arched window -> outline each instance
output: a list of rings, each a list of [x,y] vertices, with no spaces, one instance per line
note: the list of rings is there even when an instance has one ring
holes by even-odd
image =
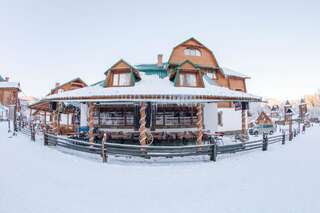
[[[190,56],[201,56],[201,54],[200,50],[192,48],[187,48],[184,50],[184,54]]]

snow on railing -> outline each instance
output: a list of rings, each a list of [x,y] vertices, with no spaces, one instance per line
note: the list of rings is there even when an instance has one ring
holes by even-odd
[[[262,139],[241,143],[226,145],[218,145],[216,141],[211,137],[209,137],[209,144],[195,145],[173,146],[163,146],[141,145],[134,145],[114,143],[107,142],[107,133],[105,133],[101,143],[91,143],[84,141],[56,135],[44,132],[43,136],[44,145],[57,146],[73,150],[95,154],[98,154],[102,156],[103,162],[106,162],[108,155],[121,156],[130,156],[141,157],[149,159],[155,157],[164,157],[169,158],[174,157],[197,156],[209,156],[211,161],[216,161],[217,155],[247,151],[257,149],[261,149],[264,151],[268,151],[268,145],[279,143],[283,145],[290,139],[289,134],[282,133],[282,135],[270,136],[264,134]],[[35,142],[35,130],[32,128],[20,128],[21,133],[28,135]],[[296,137],[300,132],[293,131],[292,137]]]
[[[52,134],[44,133],[44,144],[49,145],[58,146],[78,151],[96,154],[100,154],[102,157],[104,162],[106,162],[108,155],[123,156],[130,156],[147,158],[147,159],[155,157],[174,157],[197,156],[209,156],[211,161],[216,161],[217,155],[230,153],[234,153],[256,149],[261,149],[266,152],[269,144],[282,143],[283,145],[288,138],[286,134],[268,137],[265,133],[263,139],[251,141],[243,143],[228,145],[217,145],[217,143],[210,139],[211,143],[202,145],[173,146],[162,146],[134,145],[114,143],[108,143],[106,137],[102,138],[104,142],[98,143],[91,143],[84,141],[58,136]]]

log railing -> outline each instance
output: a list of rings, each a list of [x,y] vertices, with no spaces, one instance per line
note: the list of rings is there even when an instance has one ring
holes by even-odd
[[[263,139],[248,142],[229,145],[218,145],[212,138],[209,144],[180,146],[165,146],[131,145],[115,143],[108,143],[107,138],[107,134],[104,134],[103,142],[99,143],[90,143],[86,141],[77,140],[51,134],[44,133],[44,145],[58,146],[73,150],[101,155],[104,163],[108,160],[108,155],[119,156],[128,156],[148,158],[163,157],[170,158],[175,157],[198,156],[209,156],[210,161],[216,161],[217,155],[247,151],[257,149],[261,149],[265,152],[268,148],[268,145],[278,143],[284,144],[288,139],[288,135],[281,135],[268,137],[267,135],[264,135]]]

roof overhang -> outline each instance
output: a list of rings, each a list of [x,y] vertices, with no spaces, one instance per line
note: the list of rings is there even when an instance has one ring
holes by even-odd
[[[85,102],[157,102],[180,103],[196,103],[200,102],[204,103],[225,102],[261,102],[261,98],[254,98],[232,97],[215,96],[181,95],[121,95],[117,96],[98,96],[84,97],[86,96],[80,97],[66,97],[47,99],[42,100],[42,102],[55,102],[64,101]]]

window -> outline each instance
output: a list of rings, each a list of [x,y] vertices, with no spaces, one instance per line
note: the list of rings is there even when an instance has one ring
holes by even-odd
[[[159,128],[192,128],[196,127],[197,121],[197,112],[196,107],[186,107],[174,105],[160,105],[157,107],[156,118],[156,127]]]
[[[197,81],[196,74],[194,73],[180,73],[179,77],[180,83],[181,86],[196,87],[197,85]]]
[[[197,49],[187,48],[184,50],[184,54],[190,56],[201,56],[201,52]]]
[[[129,73],[114,73],[113,76],[113,84],[111,85],[116,86],[130,86],[131,84],[131,74]]]
[[[208,72],[207,75],[210,79],[217,79],[216,72]]]
[[[125,128],[129,127],[132,128],[134,124],[133,125],[134,117],[134,109],[132,108],[127,107],[123,108],[112,106],[114,107],[108,108],[101,108],[97,119],[99,120],[100,126],[104,127],[113,128]]]

